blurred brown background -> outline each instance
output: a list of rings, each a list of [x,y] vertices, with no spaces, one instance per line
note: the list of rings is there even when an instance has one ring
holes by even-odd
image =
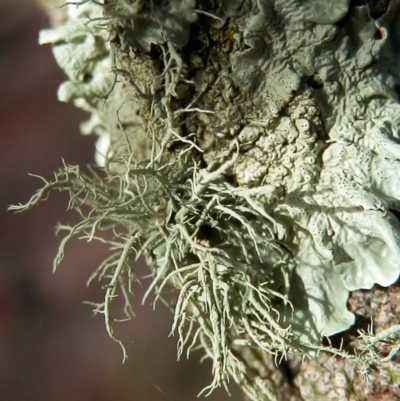
[[[62,157],[70,164],[85,165],[93,161],[95,138],[80,136],[78,129],[79,122],[88,117],[70,105],[59,103],[56,98],[57,87],[65,78],[53,60],[50,47],[38,47],[37,42],[38,30],[49,25],[46,17],[31,0],[0,0],[0,133],[3,140],[0,153],[0,401],[126,401],[188,401],[197,399],[197,393],[211,380],[209,363],[198,364],[201,353],[192,356],[191,360],[176,362],[176,337],[167,338],[173,316],[160,304],[154,313],[150,305],[140,307],[142,293],[137,294],[134,301],[137,316],[125,332],[127,339],[135,341],[129,349],[129,360],[122,366],[122,354],[118,345],[107,337],[102,316],[92,317],[91,307],[83,304],[83,300],[100,301],[103,293],[95,284],[86,289],[86,280],[105,255],[107,250],[98,245],[75,241],[68,246],[65,260],[56,274],[52,275],[52,264],[60,238],[54,237],[54,228],[57,222],[70,223],[76,222],[76,215],[65,212],[68,199],[64,196],[55,196],[40,207],[22,214],[15,214],[6,211],[8,205],[26,201],[42,183],[36,178],[28,176],[28,172],[51,178],[52,172],[60,167]],[[212,401],[229,399],[221,389],[206,399]],[[232,401],[242,399],[235,387]]]

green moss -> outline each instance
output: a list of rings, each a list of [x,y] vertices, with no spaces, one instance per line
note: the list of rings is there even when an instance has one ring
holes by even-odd
[[[400,372],[395,370],[389,369],[388,368],[388,372],[391,380],[391,384],[396,384],[400,383]]]

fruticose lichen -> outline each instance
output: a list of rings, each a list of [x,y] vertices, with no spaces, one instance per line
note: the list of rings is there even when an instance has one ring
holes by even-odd
[[[90,119],[80,127],[84,134],[94,133],[99,136],[96,160],[106,175],[87,177],[75,167],[66,166],[22,209],[35,205],[54,188],[71,192],[71,207],[81,210],[83,221],[69,230],[67,238],[82,234],[93,240],[104,227],[125,227],[111,244],[116,251],[97,271],[98,278],[110,277],[104,304],[98,305],[96,311],[104,313],[109,334],[116,339],[109,310],[110,301],[119,290],[128,298],[128,286],[134,276],[134,263],[144,254],[152,268],[153,280],[148,291],[161,298],[166,284],[180,290],[172,329],[179,334],[178,354],[199,344],[213,361],[214,380],[208,390],[225,383],[231,375],[252,400],[277,399],[271,386],[247,368],[242,349],[255,346],[279,360],[290,353],[311,357],[313,350],[326,350],[354,360],[365,374],[380,360],[365,352],[354,356],[322,344],[322,338],[348,329],[355,321],[347,306],[349,291],[393,284],[400,274],[400,225],[396,215],[400,202],[400,30],[400,0],[392,1],[385,15],[374,21],[367,6],[350,5],[350,0],[330,2],[319,0],[198,1],[194,0],[147,1],[109,0],[102,4],[94,0],[68,4],[68,20],[60,27],[41,31],[40,44],[52,44],[54,55],[69,78],[59,88],[58,97],[91,113]],[[62,259],[64,240],[55,264]],[[86,214],[80,207],[84,204],[91,208]]]

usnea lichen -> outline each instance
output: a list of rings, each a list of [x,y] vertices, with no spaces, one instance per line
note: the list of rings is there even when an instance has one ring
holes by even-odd
[[[109,0],[102,4],[93,0],[68,5],[69,19],[62,26],[40,32],[40,44],[52,44],[55,57],[69,78],[58,90],[59,100],[71,102],[92,114],[89,121],[82,125],[82,132],[99,134],[96,162],[104,168],[105,178],[84,176],[76,167],[66,166],[21,209],[32,207],[54,189],[70,191],[70,207],[81,211],[82,222],[74,227],[60,227],[69,231],[55,262],[60,263],[66,241],[79,234],[93,240],[103,227],[126,227],[128,234],[119,233],[111,244],[115,251],[94,275],[101,279],[109,278],[104,301],[96,310],[104,314],[108,331],[117,341],[109,311],[111,300],[119,290],[128,300],[135,261],[146,255],[154,277],[146,295],[161,297],[166,284],[180,290],[172,329],[179,334],[178,354],[199,344],[213,361],[214,380],[207,391],[227,382],[233,376],[252,400],[277,399],[269,384],[248,369],[241,350],[255,346],[279,360],[291,352],[310,357],[310,350],[325,350],[356,361],[365,375],[378,360],[374,339],[364,333],[366,350],[354,355],[322,345],[322,338],[346,330],[354,323],[354,315],[347,308],[348,292],[377,285],[390,286],[400,274],[400,226],[395,214],[400,202],[399,83],[400,60],[399,1],[392,1],[386,13],[377,20],[372,19],[367,6],[350,6],[350,0],[331,2],[319,0],[197,1],[193,0],[156,2]],[[85,214],[81,205],[89,205],[90,211]]]

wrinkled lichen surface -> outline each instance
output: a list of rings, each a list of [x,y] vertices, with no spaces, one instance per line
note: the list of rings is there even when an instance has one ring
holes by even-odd
[[[40,44],[52,44],[55,57],[69,78],[59,89],[58,97],[92,113],[88,122],[82,124],[82,133],[99,135],[96,162],[106,170],[107,180],[83,176],[78,170],[67,165],[27,206],[35,204],[54,187],[71,192],[71,208],[86,204],[92,209],[78,226],[69,229],[68,238],[83,233],[91,240],[102,227],[124,226],[130,234],[117,234],[118,250],[99,268],[98,277],[110,279],[104,302],[96,310],[105,314],[107,329],[116,340],[108,305],[119,290],[127,297],[127,286],[134,276],[132,261],[145,254],[152,268],[153,280],[147,295],[154,291],[159,299],[165,286],[171,284],[180,291],[172,330],[179,334],[178,354],[199,344],[213,361],[214,380],[209,389],[224,383],[231,375],[252,399],[276,399],[276,390],[263,378],[246,368],[246,350],[253,346],[278,360],[289,354],[311,357],[315,350],[336,351],[322,344],[322,338],[346,330],[354,323],[354,314],[346,307],[350,291],[394,284],[400,273],[400,225],[396,216],[400,200],[400,29],[400,0],[392,1],[386,13],[375,20],[366,5],[351,5],[349,0],[330,2],[315,0],[202,1],[188,0],[152,1],[108,0],[104,5],[88,1],[68,6],[68,19],[63,25],[40,33]],[[367,375],[371,367],[379,363],[379,358],[370,358],[367,352],[356,355],[343,350],[342,356]],[[362,344],[378,354],[378,345],[364,335]],[[56,263],[62,259],[62,247]]]

